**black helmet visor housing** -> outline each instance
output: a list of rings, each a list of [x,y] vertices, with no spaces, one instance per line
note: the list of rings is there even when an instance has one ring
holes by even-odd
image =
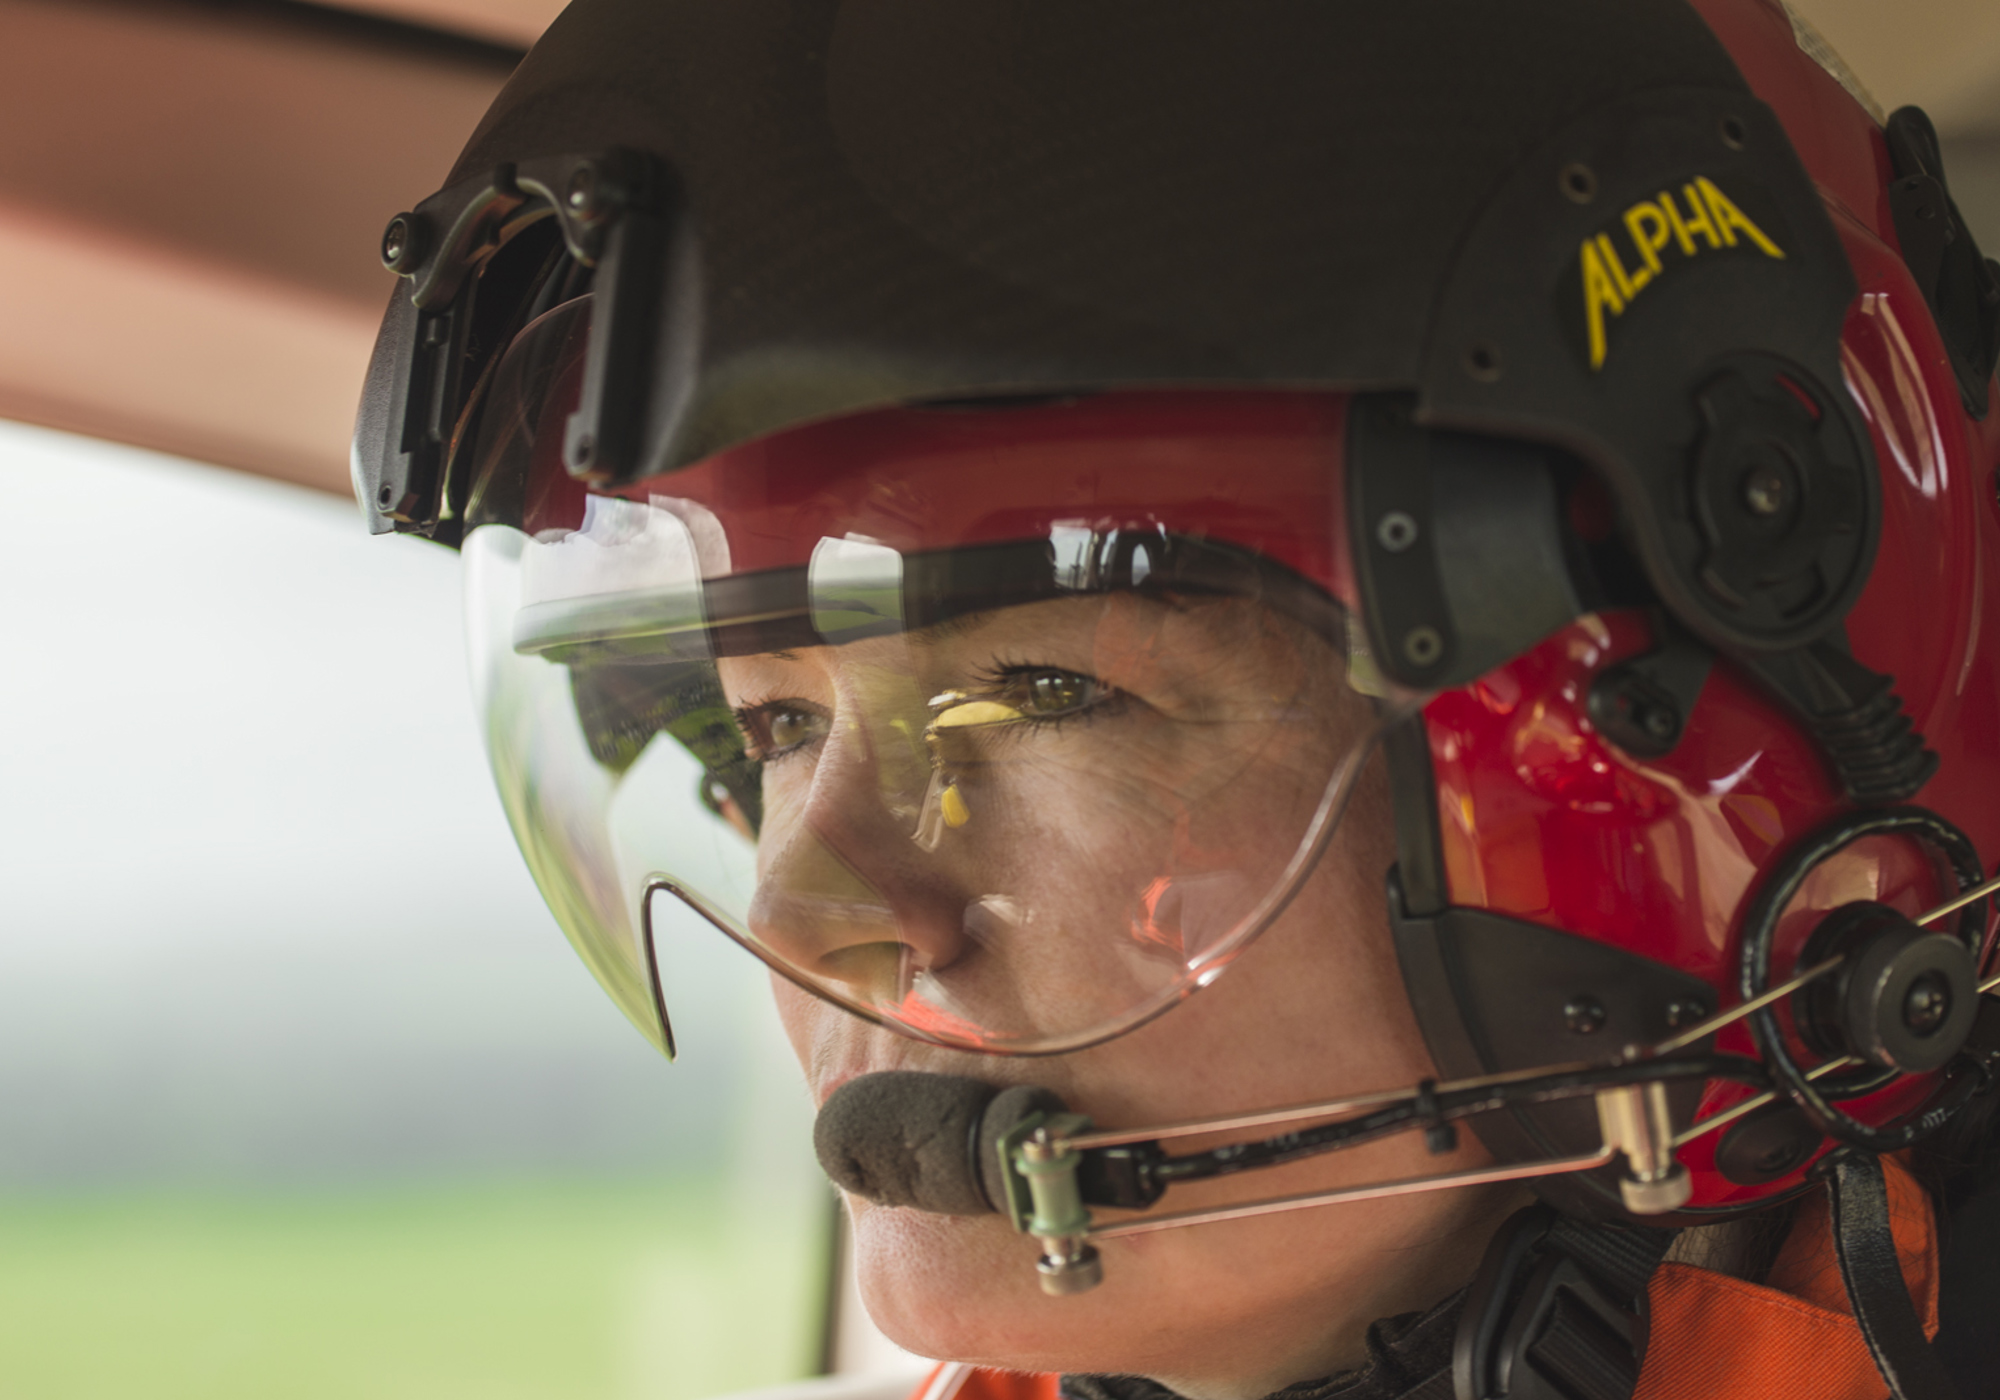
[[[1046,11],[1013,3],[583,0],[561,15],[498,98],[441,192],[393,227],[384,252],[409,279],[394,295],[371,368],[356,445],[357,484],[376,528],[459,535],[482,376],[533,309],[592,286],[598,307],[583,402],[567,433],[570,470],[595,482],[626,482],[676,470],[736,443],[810,421],[894,403],[1111,387],[1290,387],[1414,393],[1418,424],[1536,440],[1579,455],[1606,478],[1652,590],[1699,636],[1738,653],[1796,649],[1833,629],[1865,582],[1876,530],[1865,434],[1839,389],[1838,333],[1855,284],[1823,206],[1778,123],[1686,0],[1524,0],[1511,6],[1123,0]],[[1741,569],[1730,464],[1690,472],[1689,455],[1705,440],[1725,459],[1742,424],[1814,466],[1823,510],[1791,523],[1780,578]]]

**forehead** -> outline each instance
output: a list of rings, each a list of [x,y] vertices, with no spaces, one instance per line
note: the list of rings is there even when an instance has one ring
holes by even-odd
[[[1077,671],[1137,695],[1166,701],[1198,692],[1217,696],[1235,690],[1292,694],[1314,679],[1331,680],[1344,674],[1339,654],[1303,624],[1254,600],[1235,598],[1164,598],[1129,592],[1049,600],[957,617],[925,628],[838,645],[779,649],[717,657],[716,665],[725,689],[737,692],[811,676],[834,680],[905,676],[939,690],[1031,670]]]

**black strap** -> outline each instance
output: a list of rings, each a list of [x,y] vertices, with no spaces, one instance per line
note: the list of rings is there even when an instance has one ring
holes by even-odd
[[[1456,1400],[1452,1366],[1444,1365],[1419,1386],[1407,1393],[1403,1400]]]
[[[1636,1388],[1648,1341],[1647,1285],[1677,1232],[1580,1223],[1539,1204],[1517,1213],[1498,1231],[1467,1297],[1454,1354],[1453,1376],[1455,1400],[1629,1400]]]
[[[1828,1183],[1833,1234],[1842,1275],[1861,1333],[1895,1400],[1958,1400],[1957,1389],[1926,1338],[1902,1273],[1891,1223],[1888,1194],[1881,1164],[1876,1154],[1845,1148],[1825,1158],[1817,1170]]]
[[[1358,1367],[1315,1381],[1298,1383],[1276,1392],[1266,1400],[1453,1400],[1451,1354],[1464,1294],[1457,1293],[1421,1313],[1410,1313],[1378,1321],[1369,1328],[1365,1340],[1367,1359]],[[1061,1400],[1183,1400],[1155,1380],[1132,1376],[1068,1375],[1060,1379]]]

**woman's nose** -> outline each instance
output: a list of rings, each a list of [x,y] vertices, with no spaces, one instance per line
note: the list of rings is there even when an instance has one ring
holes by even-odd
[[[863,709],[852,704],[836,710],[805,787],[791,804],[767,791],[758,887],[749,912],[750,930],[774,953],[811,975],[842,984],[848,993],[874,1005],[903,1001],[916,973],[945,968],[965,951],[964,913],[972,899],[914,837],[929,773],[919,723],[914,727],[903,706]]]

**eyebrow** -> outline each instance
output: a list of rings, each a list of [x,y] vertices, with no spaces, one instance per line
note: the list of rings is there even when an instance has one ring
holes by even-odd
[[[909,640],[920,645],[933,645],[977,631],[989,625],[1000,609],[985,608],[948,617],[922,627],[907,630],[903,635]]]

